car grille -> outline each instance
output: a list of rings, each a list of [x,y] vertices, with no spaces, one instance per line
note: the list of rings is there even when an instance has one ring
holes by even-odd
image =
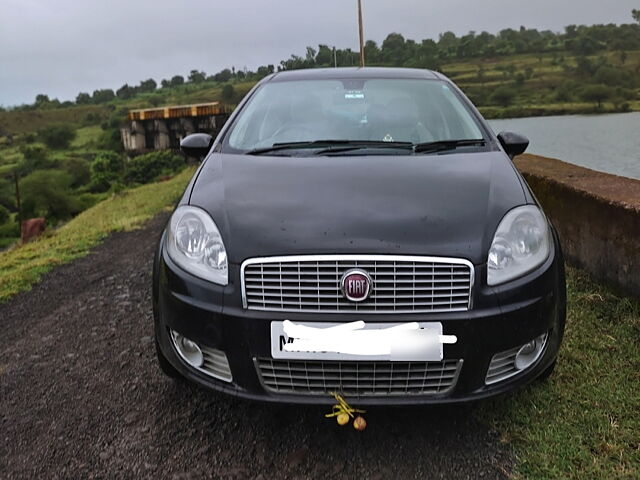
[[[200,345],[203,356],[204,363],[200,369],[206,373],[214,377],[228,382],[232,382],[232,376],[227,357],[223,351],[206,346]]]
[[[518,373],[518,371],[515,366],[515,358],[521,346],[518,346],[499,353],[493,356],[487,372],[485,383],[488,384],[492,384],[508,378]]]
[[[335,391],[349,396],[432,395],[445,394],[454,387],[462,364],[462,360],[445,360],[441,362],[400,362],[378,361],[358,362],[277,360],[266,358],[257,358],[256,364],[262,383],[267,390],[278,393],[308,395],[327,395]]]
[[[244,307],[253,310],[303,312],[419,313],[456,311],[464,311],[470,308],[471,292],[473,284],[473,265],[466,260],[431,257],[327,255],[323,256],[279,257],[251,259],[244,262],[241,270]],[[370,296],[364,302],[354,303],[343,297],[340,287],[340,282],[344,272],[354,268],[364,269],[370,276],[373,284]]]

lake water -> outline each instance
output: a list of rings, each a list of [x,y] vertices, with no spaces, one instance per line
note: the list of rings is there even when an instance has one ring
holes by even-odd
[[[527,136],[531,142],[527,152],[558,159],[595,170],[633,178],[640,179],[640,112],[619,114],[536,117],[488,121],[496,133],[503,131],[513,131]]]

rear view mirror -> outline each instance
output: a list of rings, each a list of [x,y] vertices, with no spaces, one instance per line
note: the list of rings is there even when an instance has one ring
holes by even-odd
[[[213,143],[213,137],[205,133],[195,133],[185,137],[180,143],[180,149],[186,156],[196,158],[201,161],[208,153]]]
[[[512,159],[516,156],[521,154],[525,152],[529,144],[529,139],[526,137],[517,133],[509,132],[500,132],[497,137],[499,141],[508,155]]]

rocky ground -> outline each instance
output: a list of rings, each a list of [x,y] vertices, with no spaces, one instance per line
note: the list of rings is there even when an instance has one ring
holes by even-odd
[[[367,431],[359,432],[324,418],[325,407],[276,406],[242,401],[168,379],[160,372],[155,359],[150,295],[151,265],[154,246],[167,217],[159,217],[138,231],[114,234],[88,256],[47,274],[41,283],[0,308],[0,478],[326,478],[409,479],[453,478],[457,479],[506,478],[511,468],[512,456],[496,435],[474,420],[473,409],[483,404],[466,407],[369,409]]]

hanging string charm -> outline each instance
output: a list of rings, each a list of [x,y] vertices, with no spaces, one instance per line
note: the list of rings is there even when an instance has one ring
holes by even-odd
[[[355,416],[356,413],[365,413],[367,411],[351,407],[344,398],[344,397],[336,392],[332,392],[332,395],[338,403],[332,406],[332,412],[325,415],[328,418],[335,417],[339,425],[343,426],[349,423],[350,419],[354,418],[353,425],[355,429],[361,431],[365,429],[367,424],[364,418],[360,415]]]

